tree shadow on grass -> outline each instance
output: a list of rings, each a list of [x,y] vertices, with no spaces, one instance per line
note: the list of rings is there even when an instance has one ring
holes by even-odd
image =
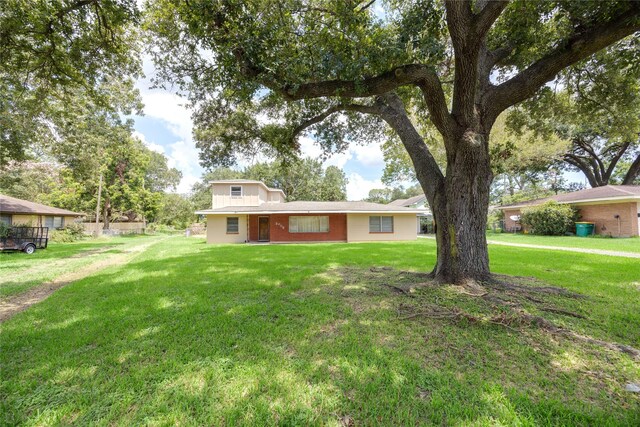
[[[401,253],[396,245],[240,246],[204,247],[192,244],[151,248],[156,257],[142,257],[121,268],[105,271],[63,289],[4,325],[2,344],[3,382],[2,386],[4,423],[151,424],[273,424],[294,425],[325,424],[440,424],[633,423],[638,420],[638,402],[617,394],[613,402],[598,396],[598,387],[611,382],[585,375],[583,371],[597,367],[599,352],[590,353],[567,342],[559,343],[536,334],[517,334],[494,325],[479,326],[439,321],[406,322],[398,319],[396,308],[404,296],[382,287],[354,286],[332,271],[337,266],[393,265],[403,269],[421,265],[416,256]]]

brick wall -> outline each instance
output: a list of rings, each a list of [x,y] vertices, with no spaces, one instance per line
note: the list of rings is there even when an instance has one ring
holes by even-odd
[[[608,235],[616,237],[638,236],[638,219],[637,214],[638,212],[637,203],[616,203],[614,204],[606,204],[594,205],[576,206],[580,214],[580,221],[591,222],[595,222],[595,231],[597,234]],[[619,214],[619,218],[614,217]]]
[[[269,216],[270,234],[270,242],[276,242],[303,241],[347,241],[347,225],[346,214],[272,214],[263,216]],[[329,216],[329,232],[323,233],[289,233],[289,216]],[[264,215],[250,215],[249,222],[249,237],[250,241],[258,241],[259,236],[258,233],[258,218]]]
[[[639,235],[638,226],[638,203],[628,202],[630,203],[619,203],[573,206],[578,209],[580,216],[580,221],[595,223],[595,233],[598,234],[616,237],[627,237]],[[504,213],[505,228],[509,230],[517,224],[508,217],[514,215],[521,215],[520,209],[506,209]],[[619,220],[614,216],[619,215]]]
[[[502,231],[511,231],[515,229],[516,229],[516,227],[522,228],[519,222],[518,223],[510,218],[512,216],[517,216],[521,215],[521,210],[519,209],[507,209],[509,210],[504,210],[504,216],[505,230]]]

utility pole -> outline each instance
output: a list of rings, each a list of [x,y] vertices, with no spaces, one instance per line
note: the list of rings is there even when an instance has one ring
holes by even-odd
[[[100,210],[101,196],[103,180],[103,175],[101,171],[99,179],[99,185],[97,199],[95,225],[96,223],[95,232],[95,236],[98,237],[99,235],[99,224]]]

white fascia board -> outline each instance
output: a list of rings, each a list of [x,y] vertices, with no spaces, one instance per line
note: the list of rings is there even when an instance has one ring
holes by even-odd
[[[611,202],[621,203],[628,202],[640,202],[640,196],[614,196],[616,197],[601,198],[591,199],[587,199],[575,201],[557,201],[558,204],[570,204],[574,205],[595,204],[605,204]],[[536,204],[502,206],[496,208],[502,210],[517,209],[537,206],[546,202],[547,201]]]
[[[428,211],[384,211],[362,210],[343,210],[339,211],[331,210],[311,210],[307,211],[218,211],[214,212],[208,211],[196,211],[195,215],[234,215],[243,214],[250,215],[255,214],[259,215],[276,214],[338,214],[342,213],[347,214],[417,214],[415,215],[431,213]]]

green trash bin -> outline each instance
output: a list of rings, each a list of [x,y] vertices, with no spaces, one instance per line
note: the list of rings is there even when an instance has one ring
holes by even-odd
[[[595,224],[591,222],[577,222],[575,223],[576,227],[576,235],[580,237],[586,237],[592,235],[594,231]]]

